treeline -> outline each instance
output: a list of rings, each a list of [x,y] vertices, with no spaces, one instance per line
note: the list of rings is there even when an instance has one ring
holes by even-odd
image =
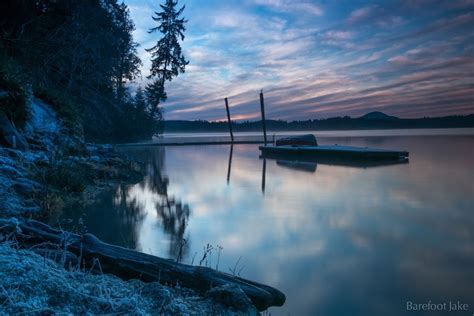
[[[7,90],[9,83],[13,82],[28,88],[35,96],[53,105],[71,126],[81,129],[89,139],[104,140],[143,139],[160,132],[162,128],[161,110],[150,107],[143,91],[139,90],[133,97],[127,86],[131,82],[140,76],[141,61],[137,54],[137,46],[132,37],[134,25],[126,5],[115,0],[2,0],[0,4],[0,89]],[[12,111],[5,102],[2,109],[7,112]]]
[[[266,128],[270,131],[320,130],[342,130],[365,129],[396,129],[419,128],[459,128],[474,127],[474,114],[464,116],[453,116],[430,118],[404,119],[373,119],[361,118],[339,117],[301,121],[266,120]],[[227,122],[190,121],[175,121],[165,121],[165,132],[226,132],[229,130]],[[242,132],[249,131],[262,131],[262,121],[246,121],[244,122],[232,122],[233,130]]]

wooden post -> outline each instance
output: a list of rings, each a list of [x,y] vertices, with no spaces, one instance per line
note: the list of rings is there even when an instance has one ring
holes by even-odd
[[[267,143],[266,128],[265,119],[264,102],[263,90],[261,90],[260,95],[260,102],[261,108],[262,122],[264,137],[264,141],[265,147]]]
[[[225,102],[227,115],[229,127],[231,137],[231,141],[234,142],[234,138],[232,129],[232,125],[230,115],[229,107],[228,103],[228,99],[226,98],[225,97]]]

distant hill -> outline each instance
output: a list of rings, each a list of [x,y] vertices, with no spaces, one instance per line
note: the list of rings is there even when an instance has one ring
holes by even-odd
[[[268,131],[280,131],[343,130],[372,129],[403,129],[426,128],[474,128],[474,114],[463,116],[448,116],[444,117],[405,119],[387,115],[381,112],[371,112],[361,117],[353,118],[347,116],[343,117],[338,117],[300,121],[266,120],[266,126]],[[228,132],[228,123],[225,121],[220,122],[198,121],[177,121],[170,120],[164,122],[165,132]],[[238,132],[251,131],[262,131],[262,121],[246,121],[244,122],[232,122],[233,130]]]
[[[377,111],[373,111],[373,112],[368,113],[360,117],[360,119],[379,120],[398,120],[399,118],[397,117],[388,115],[382,112]]]

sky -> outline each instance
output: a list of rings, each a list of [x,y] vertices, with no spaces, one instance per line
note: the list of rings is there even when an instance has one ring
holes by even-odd
[[[260,120],[259,93],[263,88],[267,119],[297,120],[316,119],[347,115],[356,117],[372,111],[378,111],[404,118],[474,113],[474,0],[426,0],[370,1],[348,0],[344,1],[274,0],[179,0],[179,6],[186,5],[183,16],[187,19],[185,39],[182,43],[183,52],[189,63],[185,72],[166,85],[168,99],[163,105],[165,120],[226,120],[224,97],[228,97],[232,120]],[[144,50],[153,46],[160,37],[159,33],[148,34],[148,29],[156,25],[151,16],[165,0],[125,0],[136,27],[134,38],[140,45],[138,51],[143,62],[142,77],[137,84],[145,87],[150,65],[150,55]]]

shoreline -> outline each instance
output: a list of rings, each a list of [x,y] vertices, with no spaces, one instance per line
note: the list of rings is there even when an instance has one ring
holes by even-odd
[[[257,311],[253,305],[231,306],[228,302],[244,302],[247,297],[243,292],[223,290],[224,295],[219,294],[222,289],[217,288],[218,295],[214,297],[198,293],[188,288],[174,285],[170,286],[163,285],[158,282],[144,282],[134,279],[127,281],[107,272],[92,272],[91,267],[76,265],[71,268],[59,260],[63,257],[50,248],[43,249],[40,243],[27,246],[18,243],[18,238],[1,230],[0,235],[0,260],[2,279],[11,280],[23,271],[22,265],[16,264],[28,258],[27,265],[38,273],[30,273],[22,277],[22,283],[7,281],[16,286],[16,291],[2,283],[0,295],[6,301],[0,308],[0,312],[10,313],[27,312],[69,312],[78,313],[91,312],[95,313],[128,312],[154,313],[158,310],[165,315],[181,314],[198,315],[214,314],[237,315],[258,315]],[[10,173],[2,172],[0,184],[6,184],[6,180],[22,184],[21,190],[16,190],[20,185],[13,184],[10,196],[3,200],[0,209],[0,222],[6,219],[21,222],[30,216],[50,223],[66,204],[56,200],[68,197],[75,203],[89,201],[105,190],[110,189],[112,183],[132,183],[138,181],[141,177],[136,170],[130,169],[132,165],[137,163],[124,158],[114,152],[113,146],[87,144],[90,151],[93,146],[99,151],[94,155],[67,157],[60,161],[66,164],[72,173],[80,172],[74,169],[86,164],[95,173],[101,174],[105,165],[107,171],[98,182],[87,182],[81,192],[67,192],[59,190],[55,185],[37,182],[38,174],[51,167],[51,157],[35,152],[26,152],[0,147],[0,157],[2,171],[10,170]],[[90,306],[77,299],[87,294],[81,293],[84,287],[89,291],[101,291],[110,292],[117,288],[127,288],[121,299],[119,295],[110,302],[105,302],[102,307]],[[76,293],[68,293],[70,287],[77,288],[77,277],[90,280]],[[58,293],[76,301],[62,302],[54,300]],[[144,307],[121,302],[131,297]],[[40,276],[47,271],[52,271],[57,280]],[[10,208],[11,203],[19,205],[25,202],[35,205],[30,207],[23,206]],[[65,281],[72,283],[66,288],[60,288]],[[151,304],[149,300],[162,302],[162,305]],[[34,296],[41,304],[31,303]],[[45,286],[56,293],[41,290]],[[136,289],[146,289],[146,296]],[[55,248],[61,248],[60,244],[56,244]],[[98,301],[105,299],[100,295]],[[20,174],[19,182],[15,178]],[[4,229],[6,225],[1,225],[0,229]],[[11,216],[19,217],[18,221]],[[30,293],[31,289],[35,294]]]
[[[213,287],[214,293],[200,293],[178,285],[176,283],[164,285],[152,280],[143,281],[116,277],[112,271],[93,271],[94,267],[81,261],[82,255],[71,255],[70,245],[61,243],[62,238],[75,235],[59,230],[60,239],[44,243],[34,238],[23,244],[19,242],[23,235],[19,226],[12,232],[5,231],[6,225],[0,225],[0,269],[4,283],[0,282],[0,313],[36,312],[83,313],[137,312],[150,313],[202,315],[206,314],[257,315],[258,311],[241,289]],[[0,222],[26,223],[30,217],[43,222],[52,223],[64,209],[76,203],[90,203],[94,198],[113,184],[138,182],[143,176],[141,162],[133,161],[117,152],[111,144],[86,143],[81,136],[72,136],[46,104],[32,100],[33,113],[41,112],[41,121],[31,118],[29,132],[9,126],[22,141],[22,148],[0,147]],[[103,294],[94,297],[97,306],[85,304],[83,299],[95,291]],[[105,292],[108,298],[119,288],[129,289],[116,295],[116,300],[107,301],[103,296]],[[64,257],[76,258],[76,265],[65,265]],[[136,303],[130,305],[123,300],[131,299]],[[12,137],[12,147],[16,146],[16,137]],[[156,304],[163,295],[164,300],[160,306]],[[91,280],[84,285],[80,280]],[[26,268],[30,272],[22,276]]]

